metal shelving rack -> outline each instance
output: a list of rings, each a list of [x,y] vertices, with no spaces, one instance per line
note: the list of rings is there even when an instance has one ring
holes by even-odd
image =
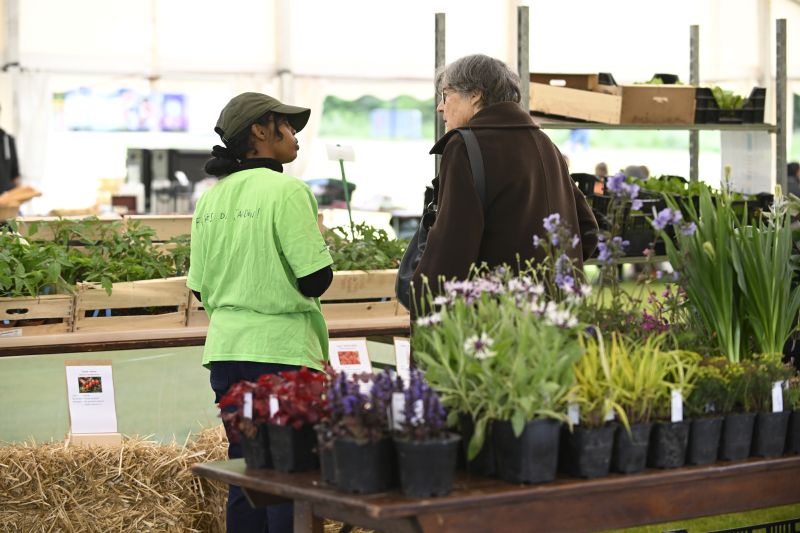
[[[787,97],[786,19],[776,19],[776,124],[692,124],[686,125],[664,124],[635,124],[615,125],[585,122],[574,122],[537,117],[538,124],[545,129],[585,129],[608,130],[678,130],[690,132],[690,179],[696,182],[699,178],[699,131],[734,131],[747,132],[760,131],[776,134],[776,159],[775,163],[776,183],[781,185],[783,190],[787,191],[787,119],[786,115]],[[699,25],[691,25],[690,30],[690,83],[699,87]],[[518,20],[525,18],[525,24],[518,23],[518,50],[529,50],[528,6],[519,6],[518,11]],[[529,69],[526,61],[526,66],[518,65],[521,80],[529,80]],[[529,99],[525,98],[520,104],[529,110]]]

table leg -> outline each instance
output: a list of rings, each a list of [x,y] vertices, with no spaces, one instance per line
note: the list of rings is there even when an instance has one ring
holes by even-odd
[[[294,500],[294,533],[323,533],[324,529],[323,519],[314,515],[311,502],[300,500]]]

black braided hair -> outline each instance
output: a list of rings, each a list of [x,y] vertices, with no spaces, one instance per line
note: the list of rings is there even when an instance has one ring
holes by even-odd
[[[212,148],[211,157],[205,164],[205,172],[210,175],[221,178],[240,170],[242,161],[248,153],[254,150],[255,146],[251,133],[251,124],[258,124],[266,127],[272,122],[277,139],[282,140],[283,136],[279,129],[280,124],[288,119],[285,115],[272,112],[267,112],[226,142],[224,141],[225,146],[216,145]]]

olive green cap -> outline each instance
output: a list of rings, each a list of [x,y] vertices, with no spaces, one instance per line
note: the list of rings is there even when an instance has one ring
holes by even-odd
[[[260,117],[270,111],[286,115],[291,126],[297,131],[302,130],[308,122],[310,115],[310,109],[283,104],[275,98],[264,94],[252,92],[245,92],[231,99],[221,112],[214,131],[226,142],[251,125]]]

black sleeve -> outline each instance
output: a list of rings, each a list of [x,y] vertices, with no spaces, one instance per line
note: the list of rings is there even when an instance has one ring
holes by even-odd
[[[333,272],[331,267],[327,266],[313,273],[297,279],[300,292],[307,297],[319,297],[327,290],[331,283],[333,278]]]
[[[10,135],[8,136],[10,147],[10,156],[11,162],[10,174],[9,178],[12,182],[20,176],[20,172],[16,147],[14,138]],[[14,183],[15,186],[19,186],[21,183]]]
[[[200,292],[192,290],[192,291],[194,295],[197,299],[198,301],[202,303],[201,295]]]

